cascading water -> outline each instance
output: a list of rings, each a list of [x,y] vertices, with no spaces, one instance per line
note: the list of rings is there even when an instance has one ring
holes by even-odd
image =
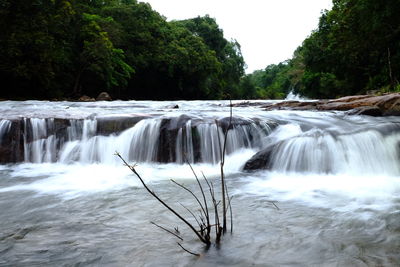
[[[400,234],[400,117],[388,117],[350,116],[343,112],[267,111],[253,105],[233,109],[232,125],[229,129],[229,107],[227,101],[161,102],[144,101],[77,103],[69,102],[8,101],[0,103],[0,224],[0,266],[41,265],[204,266],[400,266]],[[137,170],[154,190],[171,205],[181,208],[180,204],[196,212],[198,207],[186,193],[169,182],[172,177],[197,193],[197,183],[185,162],[189,161],[198,174],[202,173],[218,189],[222,140],[227,132],[225,172],[234,214],[234,235],[224,237],[223,244],[218,250],[211,248],[200,258],[194,258],[171,245],[171,237],[148,223],[152,221],[186,232],[164,208],[148,196],[142,186],[114,154],[116,150],[131,163],[137,163]],[[203,251],[201,245],[192,242],[191,236],[184,236],[185,246],[196,252]]]
[[[36,163],[49,162],[54,161],[55,157],[55,140],[54,135],[49,135],[47,130],[53,128],[53,119],[43,119],[31,118],[29,119],[24,119],[24,126],[26,130],[24,137],[24,158],[26,162],[32,162]]]
[[[41,163],[50,162],[71,163],[75,162],[86,163],[118,163],[118,159],[113,154],[117,151],[125,158],[131,161],[142,162],[155,162],[159,161],[185,163],[185,156],[190,163],[201,162],[217,164],[220,160],[224,136],[223,129],[211,120],[199,121],[194,125],[192,119],[188,119],[183,127],[173,128],[179,118],[159,118],[145,119],[140,121],[132,127],[125,130],[118,134],[112,134],[108,136],[97,135],[97,119],[70,120],[64,134],[56,134],[55,130],[54,119],[38,119],[34,118],[24,119],[24,156],[25,162]],[[244,124],[233,125],[227,134],[226,153],[230,154],[243,148],[260,149],[263,145],[262,140],[270,133],[271,129],[267,122],[261,123],[246,119]],[[172,127],[167,134],[169,140],[164,140],[164,144],[160,144],[161,125],[165,122]]]
[[[360,132],[342,134],[319,129],[312,129],[304,132],[298,127],[288,126],[280,126],[288,131],[293,131],[294,136],[290,136],[274,143],[270,146],[269,168],[274,171],[309,173],[344,173],[360,175],[368,174],[370,175],[377,174],[400,175],[399,162],[399,155],[400,133],[393,133],[385,135],[376,130],[367,130]],[[281,128],[278,132],[282,132]]]
[[[3,136],[9,132],[11,125],[11,121],[9,120],[0,120],[0,144],[2,143],[3,137]]]

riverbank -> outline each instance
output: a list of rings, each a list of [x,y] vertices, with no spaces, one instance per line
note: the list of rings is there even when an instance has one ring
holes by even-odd
[[[400,116],[400,93],[394,93],[380,96],[370,95],[362,95],[348,96],[337,99],[329,100],[297,100],[295,101],[291,100],[265,104],[266,103],[253,103],[245,102],[234,104],[235,107],[248,106],[259,106],[267,111],[272,110],[299,110],[332,111],[346,111],[351,115],[389,116]]]

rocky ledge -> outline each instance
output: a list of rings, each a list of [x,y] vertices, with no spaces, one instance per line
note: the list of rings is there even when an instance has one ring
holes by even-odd
[[[303,101],[284,101],[275,103],[259,105],[266,110],[306,110],[329,111],[346,111],[352,115],[388,116],[400,116],[400,93],[394,93],[380,96],[368,95],[364,95],[348,96],[337,99],[331,100]],[[245,106],[245,103],[239,103],[234,106]]]

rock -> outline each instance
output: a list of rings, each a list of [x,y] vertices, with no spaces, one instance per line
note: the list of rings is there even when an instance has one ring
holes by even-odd
[[[262,102],[258,102],[242,101],[244,102],[234,103],[233,102],[232,107],[243,107],[260,106],[264,105],[266,104]],[[231,105],[227,105],[228,107]]]
[[[18,120],[12,120],[11,125],[8,131],[2,136],[2,140],[0,142],[0,163],[14,163],[24,161],[23,131],[23,119]]]
[[[400,94],[391,94],[387,95],[381,96],[379,100],[376,104],[383,112],[384,113],[388,114],[389,113],[399,113],[400,111]]]
[[[319,100],[321,101],[294,101],[290,100],[292,101],[283,101],[281,102],[264,105],[263,108],[268,111],[271,110],[316,110],[318,105],[326,103],[328,101]]]
[[[160,128],[159,142],[158,146],[157,157],[156,161],[164,163],[172,162],[176,162],[176,153],[175,153],[177,137],[180,129],[182,129],[182,134],[186,136],[186,123],[190,120],[192,120],[190,132],[194,133],[194,129],[198,122],[194,119],[186,115],[182,115],[176,118],[164,118],[161,123]],[[193,138],[193,146],[194,160],[199,162],[200,158],[200,143],[196,135]]]
[[[166,108],[170,109],[179,109],[179,105],[175,104],[177,105],[171,105]]]
[[[343,110],[343,111],[355,109],[357,110],[355,112],[351,112],[352,114],[365,115],[381,116],[382,115],[386,116],[400,113],[400,94],[396,93],[380,96],[354,96],[330,101],[323,105],[318,106],[318,110]]]
[[[97,120],[97,133],[95,134],[101,135],[105,135],[105,136],[113,134],[117,134],[123,131],[132,127],[137,123],[142,120],[146,118],[148,118],[148,116],[140,115],[139,116],[135,115],[128,115],[124,116],[120,115],[122,116],[110,116],[98,117]]]
[[[372,95],[357,95],[355,96],[347,96],[332,100],[328,101],[331,102],[350,102],[363,99],[368,98],[372,97],[370,96]]]
[[[351,110],[346,114],[351,115],[366,115],[378,117],[378,116],[382,116],[382,111],[378,108],[380,107],[372,106],[366,106],[368,107],[364,107],[356,108]]]
[[[94,102],[95,100],[95,99],[85,95],[81,96],[78,100],[78,101],[83,102]]]
[[[244,164],[243,170],[247,171],[251,171],[265,169],[270,169],[272,164],[271,160],[271,156],[274,149],[275,145],[272,145],[262,150],[257,153]]]
[[[348,96],[337,99],[331,100],[307,101],[282,101],[282,102],[267,104],[262,107],[266,110],[308,110],[331,111],[349,111],[348,115],[359,115],[382,116],[400,116],[400,93],[393,93],[390,94],[379,96],[364,95]]]
[[[112,99],[108,93],[106,92],[102,92],[97,96],[96,101],[112,101]]]

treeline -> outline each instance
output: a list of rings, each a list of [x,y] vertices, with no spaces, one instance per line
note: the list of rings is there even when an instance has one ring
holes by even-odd
[[[264,70],[257,71],[243,78],[240,85],[247,88],[251,98],[282,98],[290,91],[312,98],[333,98],[346,95],[363,94],[371,91],[383,93],[393,91],[400,91],[399,81],[400,71],[400,1],[396,0],[377,1],[373,0],[333,0],[333,10],[323,12],[318,27],[303,43],[294,53],[293,58],[276,65],[270,65]]]
[[[240,81],[244,74],[244,63],[239,44],[235,41],[228,41],[214,19],[207,16],[181,21],[167,22],[165,18],[152,9],[150,5],[132,0],[5,0],[0,2],[0,91],[0,98],[29,99],[75,98],[83,95],[95,96],[102,91],[108,91],[114,99],[216,99],[228,97],[235,98],[245,97],[245,92],[239,87]]]

